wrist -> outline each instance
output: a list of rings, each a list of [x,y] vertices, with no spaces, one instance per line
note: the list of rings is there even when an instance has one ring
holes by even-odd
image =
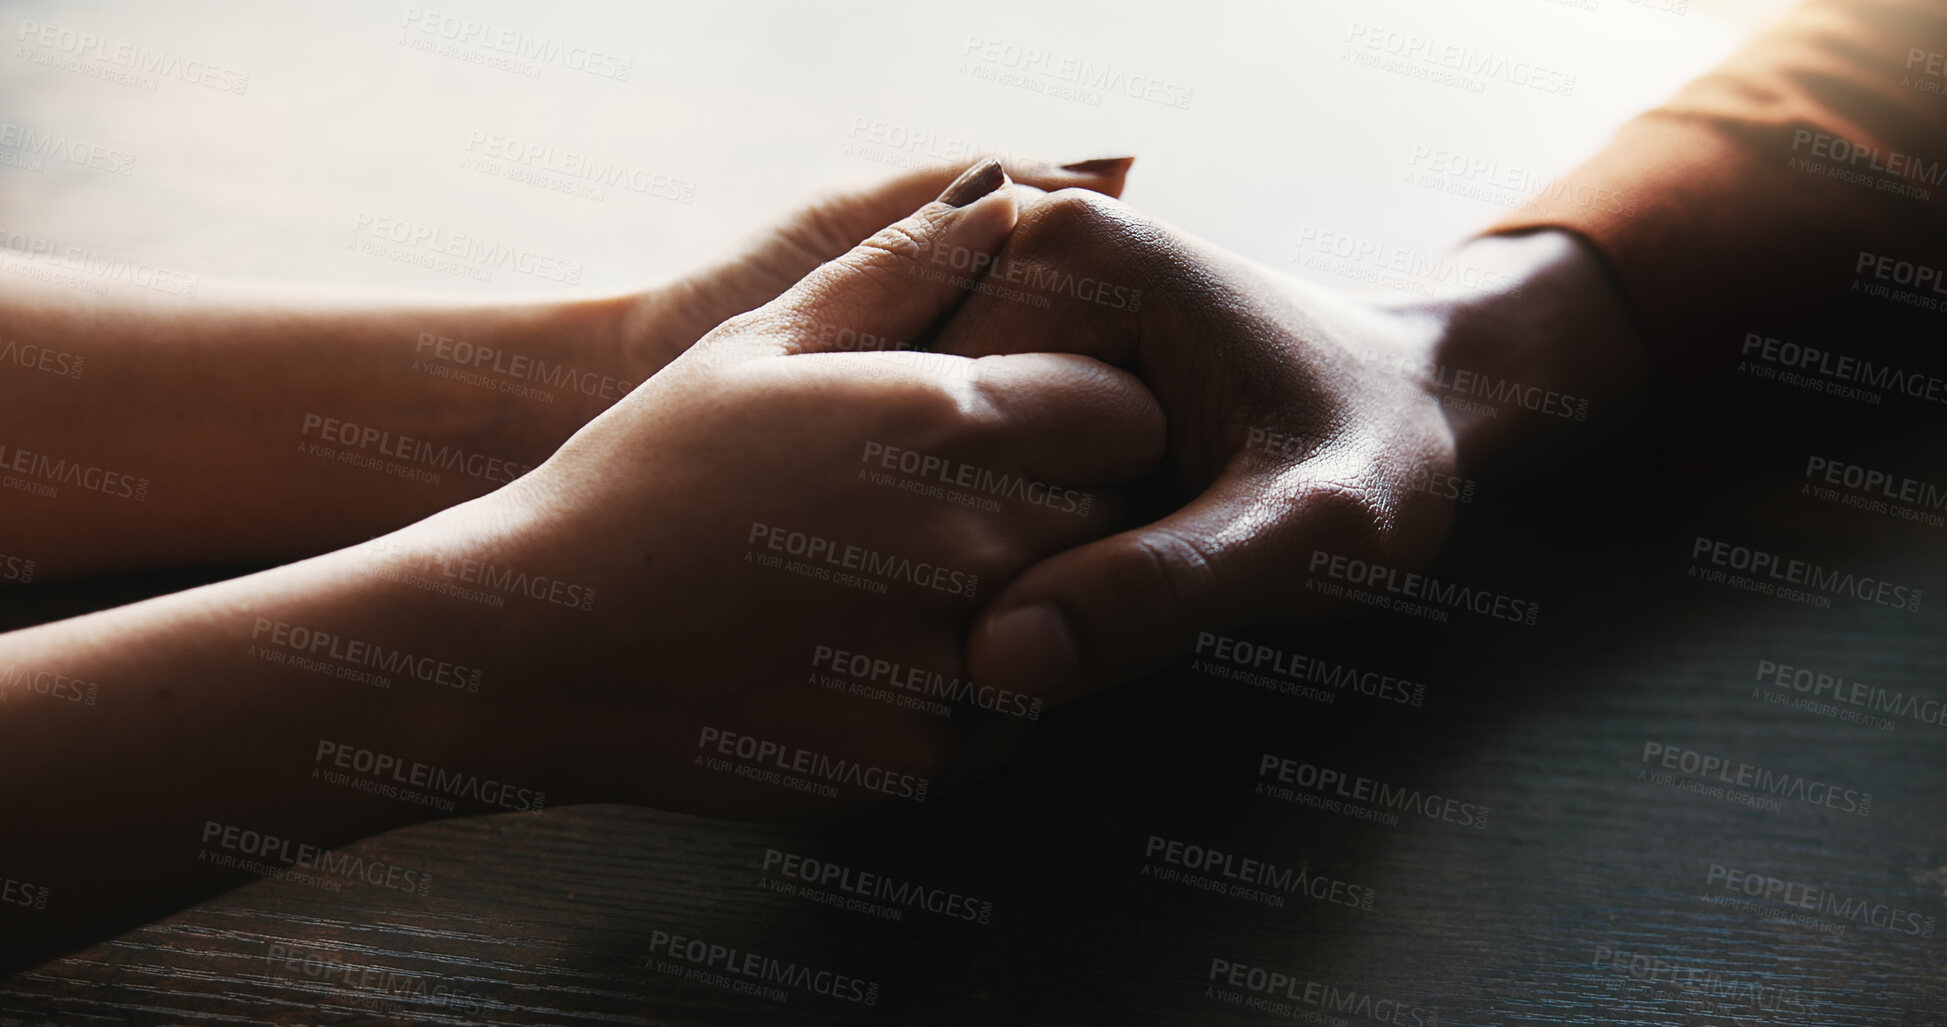
[[[1640,335],[1628,306],[1596,252],[1579,238],[1557,229],[1517,235],[1480,237],[1464,244],[1447,259],[1457,282],[1388,309],[1408,324],[1422,385],[1440,405],[1451,427],[1461,473],[1472,475],[1485,466],[1528,459],[1566,448],[1583,448],[1627,432],[1640,421],[1647,379]]]
[[[634,381],[640,385],[678,357],[692,344],[717,324],[692,324],[695,318],[685,315],[684,296],[693,290],[685,279],[627,293],[610,300],[611,345],[614,351],[624,355]]]
[[[487,388],[458,390],[472,401],[463,415],[470,451],[492,454],[530,470],[540,465],[582,427],[621,400],[662,365],[642,354],[633,334],[644,309],[655,301],[645,294],[626,294],[550,301],[499,310],[492,315],[502,324],[501,334],[478,351]]]
[[[456,799],[455,814],[535,810],[553,801],[551,752],[533,726],[549,720],[547,683],[559,677],[563,630],[534,596],[546,596],[558,570],[538,563],[523,543],[533,533],[526,507],[514,501],[523,490],[518,483],[326,559],[345,561],[330,573],[362,581],[368,598],[358,605],[373,637],[388,638],[409,624],[410,681],[397,681],[388,694],[404,708],[394,712],[417,762],[453,774],[471,775],[484,783],[478,794]]]

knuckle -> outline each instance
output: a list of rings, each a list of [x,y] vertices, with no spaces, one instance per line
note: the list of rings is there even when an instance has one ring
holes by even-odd
[[[744,339],[790,332],[794,322],[769,305],[732,315],[709,331],[697,345],[702,348],[736,339]]]
[[[980,375],[977,361],[970,365],[968,376],[955,384],[956,399],[959,405],[959,418],[973,431],[984,435],[1004,433],[1010,431],[1019,432],[1019,421],[1010,408],[1019,405],[1010,394],[1010,389],[1019,389],[1005,384],[992,375]]]
[[[909,221],[903,221],[886,226],[860,242],[851,250],[846,262],[846,277],[862,279],[878,290],[893,291],[909,288],[929,247],[929,240],[922,227]]]
[[[1119,550],[1109,569],[1111,583],[1126,594],[1146,597],[1158,622],[1181,624],[1197,614],[1215,587],[1215,566],[1210,554],[1193,538],[1174,531],[1152,529]]]
[[[896,428],[928,444],[936,446],[959,440],[968,434],[970,425],[980,422],[982,401],[967,383],[933,378],[920,378],[900,390],[900,402],[886,412],[897,422]]]
[[[1105,232],[1123,220],[1124,214],[1120,203],[1100,193],[1077,188],[1067,188],[1050,193],[1038,203],[1035,209],[1035,224],[1048,230]]]
[[[1174,233],[1111,197],[1087,190],[1072,188],[1052,192],[1025,210],[1008,243],[1008,255],[1033,270],[1072,271],[1142,294],[1155,285],[1165,283],[1187,260]]]
[[[1308,529],[1307,534],[1323,544],[1343,549],[1369,553],[1374,551],[1394,518],[1394,513],[1384,499],[1370,489],[1339,481],[1316,481],[1309,485],[1303,512]]]
[[[1104,246],[1119,246],[1146,238],[1153,233],[1142,230],[1142,217],[1111,197],[1089,190],[1068,187],[1043,196],[1024,212],[1014,234],[1015,245],[1027,250],[1093,251]]]
[[[906,262],[916,260],[926,251],[928,243],[921,233],[918,226],[906,219],[886,226],[861,242],[859,248],[869,253],[884,254],[886,259],[896,262]]]
[[[766,306],[738,313],[724,320],[715,331],[728,335],[741,335],[771,331],[779,327],[779,319],[775,311]]]

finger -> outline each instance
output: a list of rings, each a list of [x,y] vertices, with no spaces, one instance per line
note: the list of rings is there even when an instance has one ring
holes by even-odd
[[[884,224],[894,221],[940,194],[967,169],[991,159],[1000,160],[1014,182],[1048,192],[1074,187],[1120,198],[1135,157],[1117,157],[1060,164],[1048,160],[995,153],[983,155],[969,163],[943,164],[915,170],[869,186],[844,189],[810,205],[800,217],[821,234],[830,235],[832,229],[845,229],[836,234],[850,234],[850,238],[832,253],[841,252]]]
[[[779,223],[668,286],[668,294],[681,299],[656,326],[677,350],[687,347],[723,321],[767,303],[824,262],[845,253],[873,233],[917,209],[944,191],[965,168],[955,164],[925,168],[865,186],[835,190],[800,206]],[[1079,189],[1119,197],[1133,157],[1057,165],[1043,160],[1012,158],[1003,161],[1022,202],[1061,189]]]
[[[1149,389],[1132,374],[1090,358],[1062,353],[1032,353],[989,357],[967,361],[980,400],[977,437],[990,437],[1025,475],[1039,481],[1069,485],[1125,483],[1153,471],[1162,458],[1166,435],[1164,414]]]
[[[971,165],[938,165],[865,186],[836,190],[806,202],[778,225],[767,227],[760,235],[683,281],[686,290],[715,297],[717,305],[743,303],[723,312],[704,329],[771,299],[819,265],[847,251],[884,226],[898,220],[937,197]],[[1002,163],[1023,197],[1039,197],[1061,189],[1078,189],[1119,197],[1133,158],[1112,158],[1104,167],[1072,171],[1099,163],[1092,161],[1062,166],[1039,160],[1006,157]]]
[[[1135,159],[1132,155],[1091,159],[1057,165],[1033,159],[1009,158],[1009,168],[1018,166],[1021,171],[1016,180],[1048,192],[1069,188],[1081,188],[1118,198],[1123,194],[1127,175]]]
[[[1022,573],[978,616],[969,638],[969,668],[974,679],[1057,701],[1072,699],[1155,669],[1186,647],[1198,630],[1222,629],[1271,610],[1287,615],[1334,609],[1337,602],[1305,588],[1306,558],[1316,549],[1354,549],[1372,534],[1371,509],[1360,497],[1333,486],[1313,485],[1286,497],[1267,497],[1276,481],[1232,473],[1186,507],[1160,521],[1054,555]]]
[[[924,460],[952,456],[962,477],[1006,476],[1010,491],[1035,483],[1075,487],[1126,483],[1152,472],[1160,461],[1166,444],[1166,418],[1150,391],[1134,375],[1089,358],[1066,354],[1026,354],[973,359],[925,352],[897,351],[807,354],[768,364],[800,384],[829,381],[836,385],[866,377],[885,383],[903,395],[935,394],[954,404],[961,429],[949,453],[922,453],[893,450],[876,451],[875,459],[892,462],[883,469],[930,476],[940,469]],[[1040,502],[1040,490],[1029,502]]]
[[[1013,228],[1019,211],[1006,174],[998,161],[990,160],[967,170],[933,201],[811,272],[772,302],[745,316],[751,321],[726,335],[751,339],[775,353],[814,352],[834,348],[830,340],[842,333],[896,340],[915,338],[963,302],[972,283]],[[751,333],[742,330],[751,323],[781,330]]]
[[[1016,194],[1021,211],[1015,231],[1003,247],[977,294],[930,341],[930,349],[970,356],[1052,350],[1085,354],[1123,367],[1136,364],[1155,312],[1157,287],[1191,277],[1193,249],[1186,236],[1111,199],[1087,191],[1065,190],[1037,195]],[[1191,310],[1218,298],[1197,293],[1218,280],[1197,277],[1187,295],[1171,297],[1177,307]]]

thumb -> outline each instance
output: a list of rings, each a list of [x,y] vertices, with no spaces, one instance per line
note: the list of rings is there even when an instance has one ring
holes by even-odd
[[[785,320],[795,330],[764,336],[785,353],[825,351],[868,338],[881,341],[868,348],[902,348],[958,306],[1015,226],[1019,211],[1010,181],[999,161],[991,158],[968,169],[929,204],[871,236],[840,257],[821,265],[776,299],[755,312],[760,321]]]
[[[1328,611],[1337,604],[1306,590],[1305,558],[1314,544],[1362,538],[1363,506],[1335,489],[1302,490],[1277,515],[1265,517],[1266,482],[1229,474],[1188,505],[1157,522],[1058,553],[1027,569],[991,601],[972,626],[968,647],[970,678],[1058,702],[1071,700],[1156,669],[1187,648],[1199,630],[1217,630],[1247,621],[1281,620]]]

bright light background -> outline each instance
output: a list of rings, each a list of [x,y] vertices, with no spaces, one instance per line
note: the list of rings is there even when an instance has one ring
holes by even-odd
[[[350,248],[359,216],[390,217],[579,264],[585,287],[626,287],[675,273],[825,186],[891,174],[891,165],[991,148],[1063,159],[1129,153],[1140,156],[1125,199],[1180,226],[1289,271],[1343,281],[1295,260],[1307,231],[1340,231],[1390,248],[1436,250],[1521,199],[1455,196],[1411,181],[1415,155],[1442,150],[1545,180],[1595,150],[1617,125],[1722,57],[1785,0],[1643,0],[1203,0],[1167,3],[810,4],[795,0],[699,4],[426,2],[42,2],[0,7],[0,231],[16,262],[23,237],[196,274],[502,292],[557,291],[558,283],[499,267],[481,282]],[[596,200],[463,167],[495,135],[626,167],[694,186],[690,203],[611,186]],[[413,47],[412,41],[454,44],[423,25],[458,26],[451,17],[562,49],[535,77]],[[1423,39],[1407,66],[1433,72],[1425,53],[1455,53],[1502,70],[1446,85],[1348,59],[1397,56],[1360,39]],[[1187,109],[1081,83],[1079,99],[982,76],[1012,73],[1046,88],[1064,63],[1081,74],[1150,83]],[[126,176],[3,144],[52,135],[133,157]],[[630,65],[627,82],[570,67],[588,50]],[[1537,70],[1575,83],[1571,98],[1517,83]],[[219,83],[248,74],[242,95],[190,81],[214,67]],[[149,73],[96,59],[117,51],[164,69]],[[75,68],[132,72],[145,86],[109,81]],[[87,55],[68,50],[83,33],[105,41]],[[493,51],[460,40],[458,50],[477,58]],[[1029,49],[1046,55],[1038,69],[1022,67]],[[54,26],[52,46],[31,27]]]

